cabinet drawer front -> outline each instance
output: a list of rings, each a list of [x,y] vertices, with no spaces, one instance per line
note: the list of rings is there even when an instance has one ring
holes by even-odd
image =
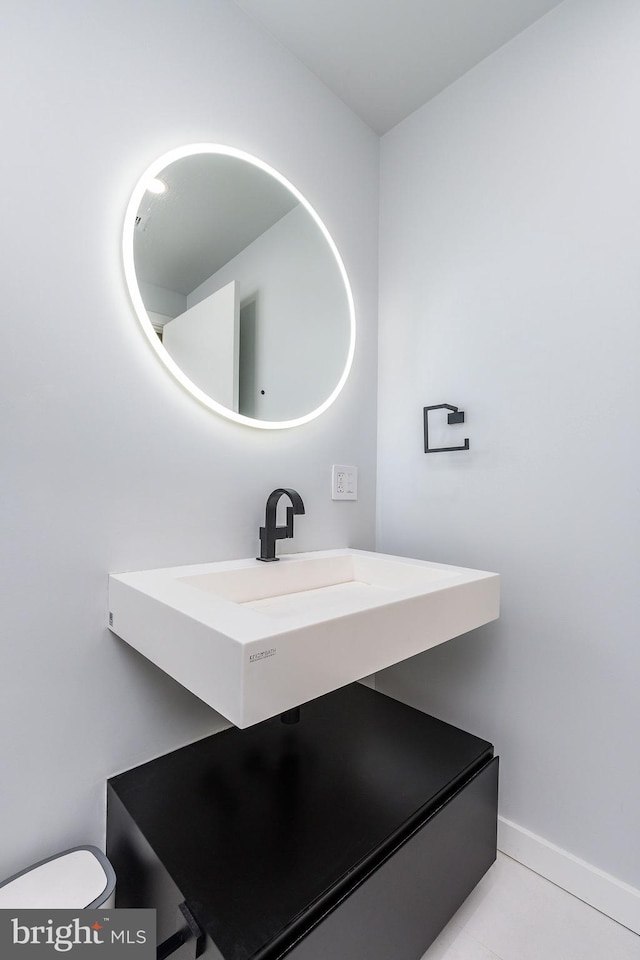
[[[496,858],[497,824],[498,760],[497,756],[480,771],[302,939],[288,949],[263,953],[264,960],[326,960],[330,957],[334,960],[417,960],[438,935]]]

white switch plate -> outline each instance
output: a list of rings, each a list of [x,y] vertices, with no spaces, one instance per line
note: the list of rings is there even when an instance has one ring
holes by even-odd
[[[332,467],[332,500],[357,500],[357,487],[358,471],[357,467],[349,465],[334,465]]]

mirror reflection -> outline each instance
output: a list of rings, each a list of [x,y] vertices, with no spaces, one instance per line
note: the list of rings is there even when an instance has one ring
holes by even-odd
[[[153,329],[159,354],[165,351],[189,383],[236,419],[276,425],[317,414],[340,390],[348,373],[353,351],[353,311],[346,273],[331,238],[305,199],[279,175],[252,157],[212,145],[196,145],[191,152],[149,171],[138,186],[128,226],[133,258],[132,294],[136,307]]]

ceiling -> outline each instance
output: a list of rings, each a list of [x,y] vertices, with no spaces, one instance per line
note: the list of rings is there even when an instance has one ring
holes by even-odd
[[[563,0],[235,0],[236,4],[286,47],[375,131],[382,135],[415,110],[561,2]]]

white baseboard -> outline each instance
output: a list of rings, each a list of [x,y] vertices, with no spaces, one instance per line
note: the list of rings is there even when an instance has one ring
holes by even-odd
[[[507,819],[498,817],[498,850],[519,862],[634,932],[640,934],[640,891],[591,865]]]

